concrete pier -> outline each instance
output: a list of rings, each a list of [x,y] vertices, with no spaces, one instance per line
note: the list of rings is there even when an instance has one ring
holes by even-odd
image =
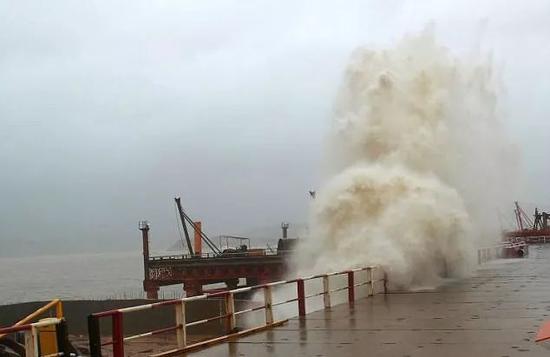
[[[536,332],[543,321],[550,319],[550,246],[532,246],[528,258],[492,261],[480,267],[474,277],[449,283],[437,290],[411,293],[396,293],[358,300],[353,308],[345,304],[333,307],[328,311],[319,311],[308,314],[306,319],[293,318],[285,325],[260,333],[192,353],[187,356],[310,356],[315,357],[342,356],[440,356],[444,357],[465,356],[501,357],[510,356],[550,356],[550,350],[533,342]]]

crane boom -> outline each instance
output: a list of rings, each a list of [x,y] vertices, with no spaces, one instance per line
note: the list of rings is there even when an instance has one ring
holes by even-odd
[[[192,256],[193,255],[194,255],[193,247],[192,246],[188,231],[184,213],[181,204],[181,198],[176,196],[175,200],[180,218],[183,228],[186,241],[188,250]]]

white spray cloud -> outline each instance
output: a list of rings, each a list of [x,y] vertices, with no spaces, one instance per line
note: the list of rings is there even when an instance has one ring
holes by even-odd
[[[310,237],[302,242],[297,257],[298,270],[321,272],[368,264],[382,264],[389,270],[391,282],[399,286],[409,288],[437,284],[444,275],[456,276],[465,275],[474,264],[474,246],[499,239],[495,208],[513,197],[514,168],[517,158],[514,147],[509,144],[497,114],[496,83],[489,59],[455,58],[448,50],[437,43],[431,29],[419,35],[406,37],[393,48],[377,51],[361,48],[353,54],[338,98],[327,150],[328,177],[313,204]]]

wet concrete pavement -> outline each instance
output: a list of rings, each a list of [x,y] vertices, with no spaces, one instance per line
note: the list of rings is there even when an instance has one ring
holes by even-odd
[[[306,319],[301,321],[297,318],[290,319],[288,323],[280,327],[188,354],[188,356],[310,356],[314,357],[335,356],[442,356],[446,357],[461,356],[550,356],[550,351],[532,341],[542,321],[550,319],[550,247],[531,247],[529,258],[493,261],[482,266],[474,277],[449,284],[435,291],[378,295],[372,298],[358,300],[353,308],[345,304],[334,306],[328,311],[319,311],[308,314]]]

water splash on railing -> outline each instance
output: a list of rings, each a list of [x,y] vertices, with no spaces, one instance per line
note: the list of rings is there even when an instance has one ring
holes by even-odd
[[[314,201],[310,237],[304,240],[297,255],[297,270],[320,272],[367,264],[383,264],[389,272],[391,282],[402,287],[424,286],[438,283],[442,277],[465,275],[475,264],[475,247],[483,239],[499,240],[498,227],[493,209],[513,195],[514,165],[517,155],[507,139],[497,114],[495,76],[488,60],[454,57],[447,49],[437,43],[432,29],[421,34],[405,38],[393,48],[377,51],[361,48],[354,53],[346,72],[338,100],[327,147],[327,176]]]

